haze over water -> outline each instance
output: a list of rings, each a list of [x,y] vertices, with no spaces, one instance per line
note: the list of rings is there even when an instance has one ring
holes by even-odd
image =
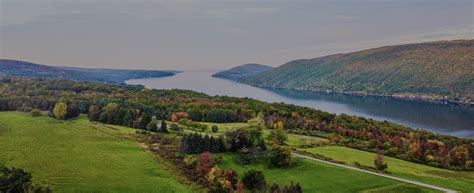
[[[239,97],[247,97],[268,102],[281,102],[314,108],[333,113],[339,114],[343,113],[351,115],[356,115],[379,120],[386,120],[415,128],[427,129],[434,132],[452,135],[462,137],[474,137],[474,107],[464,107],[457,105],[447,105],[416,101],[409,101],[383,97],[372,97],[354,96],[339,94],[332,94],[317,92],[298,91],[282,89],[264,89],[223,79],[210,77],[217,71],[185,71],[171,77],[128,80],[127,84],[141,84],[148,88],[161,89],[187,89],[205,93],[211,95],[223,95]]]

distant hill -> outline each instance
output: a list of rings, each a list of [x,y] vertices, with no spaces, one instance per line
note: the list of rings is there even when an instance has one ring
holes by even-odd
[[[474,103],[474,40],[458,40],[454,41],[445,41],[389,46],[355,52],[308,59],[295,60],[268,71],[238,80],[241,82],[262,87],[285,88],[307,90],[342,92],[361,94],[383,95],[407,98],[416,98],[430,100],[449,100],[464,103]]]
[[[223,71],[217,73],[212,75],[212,77],[224,78],[225,79],[235,80],[248,76],[256,75],[257,74],[273,69],[273,67],[265,65],[259,64],[255,64],[251,63],[253,64],[247,64],[231,68],[231,69]]]
[[[123,84],[127,80],[131,79],[159,77],[171,76],[175,75],[175,72],[169,71],[140,70],[107,69],[78,68],[70,67],[59,67],[36,64],[28,62],[15,60],[0,59],[0,76],[21,76],[25,77],[48,78],[58,79],[79,80],[83,80],[106,83]]]

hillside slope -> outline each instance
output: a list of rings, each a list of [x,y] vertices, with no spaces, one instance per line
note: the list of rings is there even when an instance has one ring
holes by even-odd
[[[195,192],[192,188],[179,182],[162,161],[156,159],[142,148],[130,135],[134,130],[126,127],[110,126],[90,122],[84,115],[69,121],[56,120],[46,116],[34,117],[27,113],[11,112],[0,112],[0,164],[5,164],[10,167],[22,168],[32,173],[35,182],[48,184],[56,192]]]
[[[441,100],[445,99],[464,103],[474,103],[474,40],[457,40],[455,41],[443,41],[382,47],[344,54],[339,54],[310,59],[295,60],[269,71],[239,80],[241,82],[262,87],[286,88],[306,90],[343,92],[363,94],[388,95],[398,97],[406,97],[421,98],[429,100]]]
[[[70,80],[85,80],[97,82],[121,84],[125,81],[130,79],[158,77],[172,76],[176,73],[165,71],[141,70],[106,69],[75,68],[71,67],[56,67],[15,60],[0,59],[0,76],[17,76],[41,78],[67,79]]]
[[[237,80],[244,77],[259,74],[267,71],[273,69],[273,67],[265,65],[260,64],[256,64],[250,63],[252,64],[246,64],[239,66],[234,67],[228,70],[223,71],[213,74],[212,77],[225,78],[223,79]]]

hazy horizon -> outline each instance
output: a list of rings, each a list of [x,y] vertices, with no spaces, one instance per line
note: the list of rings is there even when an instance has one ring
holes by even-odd
[[[21,60],[46,65],[79,67],[172,70],[220,70],[247,63],[259,63],[274,66],[278,66],[295,59],[310,58],[383,46],[430,41],[461,39],[474,39],[474,6],[472,0],[436,1],[383,0],[343,1],[215,1],[210,0],[198,1],[187,0],[171,1],[125,1],[105,0],[101,1],[43,0],[1,0],[0,5],[0,58]]]

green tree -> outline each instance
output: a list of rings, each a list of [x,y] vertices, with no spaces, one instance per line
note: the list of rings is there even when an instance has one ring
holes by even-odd
[[[270,165],[276,167],[283,168],[291,166],[292,162],[292,156],[290,148],[286,146],[282,146],[274,145],[270,150]]]
[[[100,117],[101,112],[99,107],[95,105],[91,105],[93,106],[90,106],[88,114],[88,117],[90,121],[98,121]]]
[[[147,124],[146,129],[149,131],[153,132],[157,132],[158,130],[158,126],[159,122],[156,120],[152,120],[154,121],[151,121]]]
[[[104,107],[103,112],[105,113],[107,121],[107,123],[112,123],[114,120],[115,116],[117,116],[119,109],[119,107],[117,103],[110,103],[105,106],[107,107]]]
[[[264,175],[262,171],[259,171],[252,169],[246,172],[245,172],[242,178],[242,181],[244,185],[244,187],[250,190],[257,190],[262,191],[265,187],[266,183]]]
[[[58,119],[65,119],[65,118],[67,114],[67,105],[65,103],[59,102],[61,103],[56,103],[53,110],[54,117]]]
[[[257,118],[253,118],[247,121],[249,127],[252,128],[264,129],[266,128],[265,123],[265,122],[262,117],[255,117]]]
[[[217,133],[219,129],[216,125],[213,125],[211,128],[212,132]]]
[[[279,128],[277,128],[271,131],[269,136],[268,139],[278,145],[283,145],[287,141],[288,137],[286,133],[283,129]]]
[[[162,119],[161,124],[159,132],[166,133],[168,133],[169,132],[167,128],[167,125],[164,119],[163,121]]]

